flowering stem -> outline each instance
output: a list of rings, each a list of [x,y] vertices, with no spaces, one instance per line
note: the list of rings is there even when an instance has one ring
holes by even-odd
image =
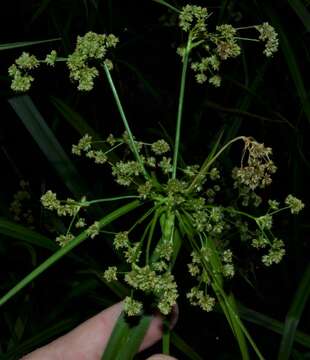
[[[258,39],[249,38],[241,37],[236,37],[234,38],[240,40],[245,41],[260,42]]]
[[[232,144],[237,141],[241,140],[245,140],[245,136],[240,136],[231,140],[227,143],[210,159],[208,157],[201,167],[200,171],[199,172],[194,179],[190,185],[187,190],[187,192],[190,192],[195,186],[199,184],[199,182],[203,180],[206,174],[210,167],[221,154]]]
[[[145,169],[143,162],[139,153],[135,142],[130,128],[121,103],[119,97],[109,70],[106,64],[104,64],[104,69],[109,83],[114,97],[117,105],[117,107],[122,119],[129,138],[130,143],[132,152],[133,152],[134,156],[141,167],[143,174],[146,179],[149,179],[149,175]]]
[[[256,27],[253,25],[252,26],[240,27],[234,29],[238,31],[241,30],[252,29]]]
[[[170,355],[170,336],[171,332],[169,328],[169,322],[168,324],[166,319],[164,322],[164,328],[162,340],[162,350],[163,354],[168,355]]]
[[[188,39],[186,48],[184,49],[183,62],[181,80],[178,109],[176,129],[175,137],[174,150],[173,160],[172,177],[174,180],[176,177],[177,165],[178,159],[180,140],[181,125],[182,119],[183,108],[185,88],[186,76],[188,65],[189,53],[190,55],[192,41],[191,34],[190,34]]]
[[[87,201],[81,203],[77,203],[81,206],[87,206],[98,203],[104,202],[117,201],[125,199],[136,199],[140,198],[140,196],[134,195],[128,195],[124,196],[120,196],[111,198],[104,198],[95,200]]]

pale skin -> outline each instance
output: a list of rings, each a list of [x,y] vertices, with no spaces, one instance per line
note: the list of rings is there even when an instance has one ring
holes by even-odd
[[[122,302],[119,302],[96,315],[83,323],[65,335],[46,345],[23,357],[21,360],[100,360],[118,317],[122,310]],[[158,341],[162,335],[162,320],[160,316],[155,316],[152,321],[150,326],[140,347],[139,351],[146,349]],[[145,360],[177,360],[174,358],[166,355],[158,354],[150,357]],[[173,327],[177,318],[177,310],[174,315],[171,326]]]

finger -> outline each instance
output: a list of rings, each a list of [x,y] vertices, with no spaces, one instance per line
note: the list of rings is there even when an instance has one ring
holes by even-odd
[[[88,359],[100,359],[103,352],[106,346],[115,324],[122,310],[123,305],[122,301],[112,306],[86,321],[73,330],[44,347],[30,354],[23,359],[33,360],[42,359],[50,360],[63,359],[65,353],[65,359],[68,360],[85,359],[86,354]],[[150,346],[159,340],[162,335],[162,319],[158,314],[152,321],[140,348],[142,350]]]
[[[151,346],[159,340],[161,339],[163,330],[163,323],[162,318],[160,314],[158,314],[158,315],[154,317],[147,332],[141,345],[139,349],[139,351],[141,351]],[[170,319],[170,329],[172,329],[175,325],[177,321],[178,317],[178,308],[177,303],[173,308]]]

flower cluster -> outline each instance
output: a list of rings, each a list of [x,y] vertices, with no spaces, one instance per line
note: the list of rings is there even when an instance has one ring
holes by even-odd
[[[240,168],[234,168],[232,175],[235,181],[235,187],[238,187],[240,185],[244,185],[253,191],[257,188],[263,188],[271,184],[272,180],[271,175],[275,173],[277,168],[274,163],[270,158],[272,152],[272,148],[266,147],[262,144],[258,143],[250,138],[245,138],[244,141],[245,144]]]
[[[45,62],[46,64],[52,67],[54,67],[57,59],[57,52],[54,50],[53,50],[48,54],[46,55]]]
[[[215,298],[206,293],[202,290],[201,290],[197,287],[193,287],[189,293],[187,293],[187,298],[188,298],[191,305],[196,306],[200,306],[203,311],[209,312],[213,310],[215,303]]]
[[[197,33],[202,33],[206,32],[207,28],[206,27],[206,20],[207,20],[209,16],[208,11],[206,8],[194,5],[186,5],[182,10],[179,16],[179,25],[182,30],[186,32],[193,31],[193,30]]]
[[[73,80],[78,82],[78,89],[82,91],[89,91],[93,89],[94,83],[94,79],[98,76],[99,72],[96,67],[90,65],[90,61],[98,61],[101,65],[105,65],[110,69],[112,69],[113,65],[111,61],[106,56],[108,50],[115,47],[119,40],[115,35],[111,34],[107,35],[103,34],[98,34],[93,32],[89,32],[82,36],[78,36],[75,50],[68,58],[67,63],[70,73],[70,78]]]
[[[23,180],[21,180],[19,186],[20,184],[20,190],[19,190],[14,194],[13,199],[13,200],[10,205],[9,210],[12,215],[14,220],[18,222],[24,222],[29,226],[31,227],[34,222],[34,217],[31,208],[27,208],[28,203],[31,199],[31,195],[29,187],[29,183]]]
[[[158,244],[155,253],[157,254],[158,260],[143,266],[138,264],[141,262],[141,242],[133,243],[129,242],[128,231],[116,233],[113,243],[116,250],[121,252],[130,267],[129,271],[125,272],[124,281],[135,290],[143,292],[148,295],[152,294],[156,298],[157,307],[161,313],[166,315],[170,313],[176,302],[178,296],[177,287],[174,277],[168,269],[168,263],[171,257],[173,249],[171,244],[164,242]],[[142,304],[134,299],[134,295],[126,299],[126,305],[123,309],[128,316],[138,315],[142,309]],[[104,273],[104,277],[106,281],[112,281],[117,280],[117,267],[113,266],[108,268]]]
[[[241,53],[241,48],[238,41],[243,39],[237,32],[243,28],[238,29],[229,24],[223,24],[216,26],[215,32],[209,31],[207,25],[207,21],[210,15],[206,8],[194,5],[187,5],[182,8],[179,17],[179,25],[182,30],[188,33],[191,40],[191,46],[190,51],[195,48],[200,51],[199,56],[199,61],[191,62],[191,67],[196,74],[196,81],[201,84],[207,82],[218,88],[221,84],[221,78],[219,71],[221,63],[229,59],[238,57]],[[259,40],[266,43],[263,53],[268,57],[272,56],[278,49],[278,39],[277,34],[272,26],[267,23],[260,25],[248,27],[256,29],[259,33]],[[179,47],[177,52],[183,57],[185,53],[185,47]]]
[[[63,202],[57,199],[57,195],[50,190],[48,190],[45,194],[41,196],[41,202],[44,207],[49,210],[55,210],[59,216],[73,216],[77,214],[81,207],[81,205],[74,200],[70,198]]]
[[[304,207],[305,206],[301,200],[297,198],[290,194],[290,195],[287,196],[285,200],[285,204],[289,207],[292,214],[298,214]]]
[[[265,42],[265,48],[263,52],[267,57],[271,57],[275,54],[274,53],[278,51],[279,42],[278,39],[278,35],[275,30],[269,23],[266,22],[262,24],[255,26],[255,28],[259,33],[259,40]]]
[[[98,34],[90,31],[83,36],[78,36],[76,46],[74,52],[67,57],[67,66],[69,70],[70,78],[74,81],[78,82],[78,89],[82,91],[89,91],[93,89],[95,78],[99,75],[99,71],[95,66],[91,65],[94,61],[98,63],[102,66],[107,66],[110,71],[113,67],[113,64],[111,60],[106,57],[107,53],[111,48],[115,48],[119,40],[114,34]],[[34,80],[34,78],[30,72],[39,67],[40,63],[44,63],[50,67],[54,67],[57,60],[58,53],[53,49],[49,54],[47,54],[44,60],[38,60],[35,56],[25,52],[17,59],[16,59],[14,64],[10,66],[8,70],[9,74],[12,79],[11,88],[17,92],[25,92],[29,90]]]
[[[114,137],[111,133],[106,140],[99,142],[100,141],[93,141],[92,137],[87,134],[82,137],[77,144],[72,146],[72,153],[78,156],[84,155],[89,158],[94,160],[95,163],[99,164],[110,163],[112,174],[118,184],[124,186],[129,186],[135,182],[135,178],[139,177],[142,173],[142,164],[135,160],[119,161],[114,163],[110,162],[108,157],[109,153],[121,145],[126,145],[130,147],[130,142],[128,138],[128,134],[125,132],[120,138]],[[149,144],[134,141],[141,155],[141,159],[144,166],[152,168],[160,168],[164,174],[169,174],[172,170],[171,157],[161,156],[170,151],[170,146],[165,140],[161,139]],[[151,182],[146,184],[142,184],[139,191],[143,197],[146,192],[151,191]],[[143,148],[149,148],[155,156],[142,155],[141,152]],[[98,149],[98,144],[101,143],[107,150]]]
[[[275,263],[276,264],[278,264],[282,259],[285,254],[284,242],[283,241],[278,239],[274,239],[267,254],[262,257],[262,263],[263,261],[264,265],[269,266]]]
[[[69,198],[62,201],[58,199],[56,194],[49,189],[45,194],[41,196],[41,202],[44,208],[51,211],[56,211],[58,216],[71,217],[70,225],[67,232],[65,234],[61,234],[56,238],[56,242],[61,246],[65,246],[72,240],[76,237],[72,232],[72,228],[78,230],[87,226],[85,218],[79,216],[80,210],[88,207],[88,203],[84,197],[79,201]],[[99,234],[100,230],[100,226],[99,222],[95,221],[92,225],[85,229],[85,231],[88,237],[93,238]]]
[[[9,67],[8,72],[12,80],[11,87],[13,91],[20,92],[25,92],[29,90],[34,79],[32,75],[30,75],[30,71],[39,67],[39,60],[35,56],[30,54],[24,51],[21,56],[17,59],[16,59],[14,64]]]

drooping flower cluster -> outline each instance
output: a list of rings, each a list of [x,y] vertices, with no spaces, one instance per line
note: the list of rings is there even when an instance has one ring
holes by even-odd
[[[245,144],[240,168],[234,168],[233,173],[233,177],[235,180],[235,187],[240,185],[244,185],[253,191],[257,188],[263,188],[271,184],[272,180],[271,175],[275,173],[277,168],[274,163],[270,158],[272,153],[272,149],[254,141],[248,138],[245,139]]]

